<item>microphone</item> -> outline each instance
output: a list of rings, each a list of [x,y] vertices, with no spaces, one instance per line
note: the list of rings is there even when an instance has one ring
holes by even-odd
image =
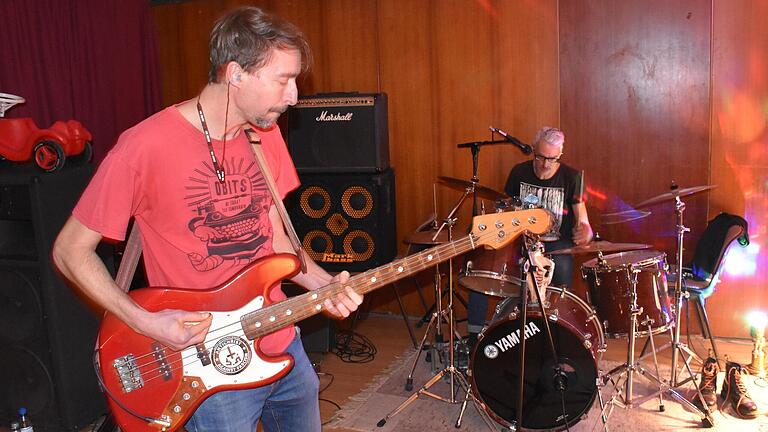
[[[497,133],[500,135],[512,144],[520,149],[524,154],[529,155],[534,151],[531,146],[523,143],[516,138],[497,128],[490,126],[489,129],[493,132]]]

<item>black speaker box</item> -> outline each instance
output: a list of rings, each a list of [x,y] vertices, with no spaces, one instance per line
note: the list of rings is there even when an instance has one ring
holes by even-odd
[[[62,280],[53,267],[50,256],[52,243],[93,173],[89,164],[73,165],[69,163],[55,173],[41,173],[26,166],[4,165],[0,171],[0,295],[0,340],[5,350],[0,357],[0,424],[7,424],[18,416],[18,408],[26,407],[37,432],[79,430],[107,411],[104,397],[99,389],[93,368],[92,358],[98,319]]]
[[[288,147],[298,172],[319,173],[381,172],[390,167],[387,116],[387,97],[385,93],[373,94],[340,93],[302,97],[288,112]]]
[[[301,337],[304,348],[307,353],[328,353],[335,342],[335,326],[332,319],[321,313],[298,322],[297,324],[301,332]],[[291,282],[283,282],[281,287],[284,293],[289,297],[293,297],[308,292],[305,289]]]
[[[300,173],[301,187],[288,198],[287,207],[292,221],[306,252],[326,270],[360,272],[390,262],[396,254],[395,195],[395,179],[393,169],[377,174],[343,173]]]

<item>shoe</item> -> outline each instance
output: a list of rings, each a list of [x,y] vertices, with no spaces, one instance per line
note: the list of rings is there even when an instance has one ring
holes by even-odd
[[[716,359],[709,357],[705,361],[702,367],[700,378],[699,389],[708,408],[713,409],[717,404],[717,389],[716,391],[718,368],[718,364]],[[700,401],[697,398],[696,403],[700,405]]]
[[[741,364],[729,362],[726,362],[726,374],[721,391],[721,395],[724,404],[730,401],[735,411],[739,417],[750,419],[758,417],[758,409],[756,404],[747,393],[746,387],[742,381],[741,376],[743,372]]]

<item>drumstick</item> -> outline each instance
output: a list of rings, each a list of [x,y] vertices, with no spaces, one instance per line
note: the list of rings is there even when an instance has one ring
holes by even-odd
[[[584,202],[584,195],[583,197],[584,191],[584,170],[581,170],[579,174],[579,179],[578,198],[578,202]]]
[[[437,206],[436,189],[437,185],[434,181],[433,184],[433,206],[435,218],[434,216],[433,226],[436,228],[438,227],[437,220],[437,214],[438,216],[437,210]]]

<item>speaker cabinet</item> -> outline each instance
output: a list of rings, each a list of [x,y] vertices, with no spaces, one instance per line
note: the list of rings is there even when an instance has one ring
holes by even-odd
[[[295,106],[288,110],[288,147],[298,172],[315,173],[381,172],[390,167],[387,116],[387,98],[385,93],[373,94],[342,93],[301,97]]]
[[[54,269],[50,257],[52,243],[92,174],[92,168],[89,164],[73,165],[69,164],[54,173],[44,174],[24,166],[8,165],[0,169],[0,282],[0,340],[5,350],[0,357],[0,424],[7,424],[17,417],[17,408],[26,407],[37,431],[54,431],[77,430],[88,424],[107,411],[105,401],[96,381],[92,359],[98,319],[60,278]]]
[[[329,271],[363,271],[390,262],[396,254],[395,239],[395,186],[393,169],[379,174],[322,174],[300,173],[302,185],[289,198],[287,207],[298,235],[307,253],[324,268]]]

